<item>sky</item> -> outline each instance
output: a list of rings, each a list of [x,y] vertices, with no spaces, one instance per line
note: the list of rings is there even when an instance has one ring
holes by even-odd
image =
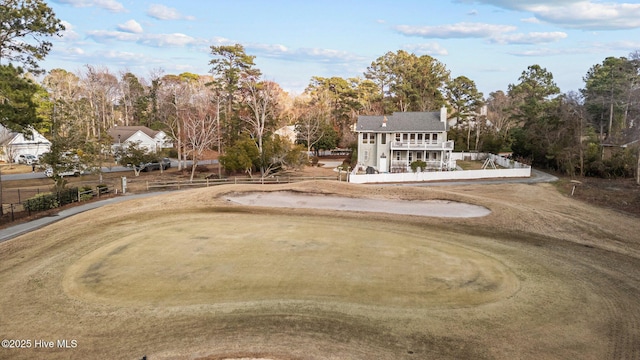
[[[371,63],[388,52],[403,50],[420,56],[429,55],[443,63],[451,73],[452,78],[463,76],[470,78],[485,95],[498,90],[506,91],[530,65],[537,64],[550,71],[562,92],[576,91],[584,86],[583,78],[590,68],[610,56],[622,57],[640,49],[640,1],[551,0],[209,0],[46,0],[66,28],[62,37],[52,37],[53,49],[40,65],[47,70],[59,68],[74,72],[81,71],[85,65],[105,67],[115,74],[130,72],[147,79],[153,74],[178,74],[184,72],[207,74],[211,68],[211,46],[242,44],[247,54],[255,56],[255,63],[265,79],[277,82],[285,91],[299,95],[314,77],[361,77]]]

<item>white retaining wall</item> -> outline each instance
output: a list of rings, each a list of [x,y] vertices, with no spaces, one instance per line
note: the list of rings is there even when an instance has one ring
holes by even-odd
[[[507,168],[505,169],[466,170],[448,171],[420,172],[414,173],[390,173],[368,174],[357,174],[355,168],[349,177],[349,182],[354,183],[375,183],[408,182],[440,181],[451,180],[465,180],[495,178],[510,178],[531,177],[531,167],[506,158],[491,154],[481,154],[487,157],[492,157],[496,164]],[[469,156],[469,153],[464,154]]]

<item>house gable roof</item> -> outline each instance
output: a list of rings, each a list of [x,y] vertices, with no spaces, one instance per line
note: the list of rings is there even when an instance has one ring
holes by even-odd
[[[154,139],[156,135],[160,133],[160,131],[156,131],[144,126],[118,126],[112,128],[108,130],[108,134],[112,137],[113,141],[118,141],[118,135],[120,135],[120,141],[125,142],[128,140],[138,132],[140,132],[148,136],[149,138]]]
[[[356,132],[363,132],[390,133],[397,132],[440,132],[447,131],[447,124],[440,120],[441,112],[394,112],[393,115],[381,116],[358,116],[358,120],[356,126]],[[386,126],[382,125],[386,122]]]
[[[1,125],[0,126],[0,145],[10,145],[33,144],[51,144],[51,142],[38,132],[34,129],[30,129],[32,135],[28,136],[18,132],[12,131]]]

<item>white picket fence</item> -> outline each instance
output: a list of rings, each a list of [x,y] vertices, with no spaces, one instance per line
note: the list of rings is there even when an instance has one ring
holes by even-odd
[[[525,178],[531,176],[531,166],[493,154],[484,154],[484,158],[492,158],[496,165],[503,167],[497,169],[489,168],[481,170],[432,171],[422,172],[363,174],[358,174],[357,168],[349,175],[349,182],[361,184],[366,183],[390,183],[411,182],[468,180],[496,178]]]

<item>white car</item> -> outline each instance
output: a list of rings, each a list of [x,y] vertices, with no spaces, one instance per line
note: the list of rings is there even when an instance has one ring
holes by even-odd
[[[83,172],[85,171],[76,168],[71,170],[59,172],[58,174],[60,177],[71,176],[79,176],[85,173]],[[44,172],[45,176],[49,177],[53,177],[53,170],[51,167],[47,167]]]
[[[17,158],[17,162],[21,164],[25,164],[29,165],[36,164],[38,163],[38,159],[35,155],[29,154],[19,154]]]

